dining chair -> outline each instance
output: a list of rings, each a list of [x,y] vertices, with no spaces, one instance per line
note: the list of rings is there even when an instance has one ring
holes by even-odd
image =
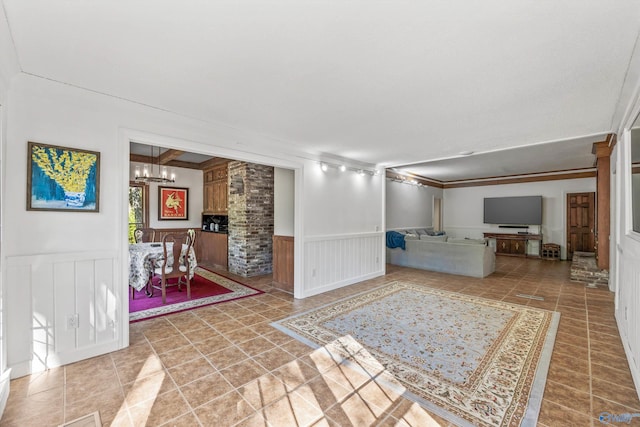
[[[194,239],[190,238],[188,232],[183,233],[173,233],[165,235],[162,240],[163,250],[163,260],[157,262],[158,266],[155,269],[155,275],[160,276],[160,287],[162,294],[162,303],[166,304],[166,294],[167,280],[173,278],[179,279],[177,285],[180,292],[181,286],[180,280],[184,276],[187,290],[187,299],[191,299],[190,276],[191,268],[189,258],[189,254],[191,250]]]
[[[154,242],[155,240],[155,229],[151,228],[139,228],[134,231],[134,236],[136,244],[137,243]]]

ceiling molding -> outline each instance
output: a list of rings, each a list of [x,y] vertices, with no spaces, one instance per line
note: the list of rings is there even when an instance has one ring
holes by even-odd
[[[543,175],[535,174],[524,176],[505,177],[492,179],[490,178],[481,180],[467,181],[448,183],[444,183],[444,189],[458,188],[480,186],[484,186],[508,184],[535,182],[574,179],[595,177],[596,173],[595,169],[591,170],[584,170],[580,172],[556,173],[547,174]]]
[[[400,173],[390,170],[386,170],[386,177],[393,180],[407,182],[407,180],[413,180],[423,185],[428,186],[439,188],[444,188],[443,183],[436,180],[430,179],[416,175],[407,173]]]

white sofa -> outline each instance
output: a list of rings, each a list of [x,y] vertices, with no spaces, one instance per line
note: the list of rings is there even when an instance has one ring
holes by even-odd
[[[471,239],[447,239],[445,235],[439,238],[421,236],[419,237],[405,236],[406,249],[396,248],[387,248],[387,262],[391,264],[439,272],[483,278],[495,271],[495,254],[492,248],[486,245],[483,239],[475,240]]]

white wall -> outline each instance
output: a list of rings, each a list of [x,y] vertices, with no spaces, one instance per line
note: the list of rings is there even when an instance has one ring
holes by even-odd
[[[11,80],[20,70],[7,21],[4,8],[0,6],[0,260],[4,255],[4,243],[3,230],[6,224],[3,213],[6,176],[2,163],[4,162],[6,143],[6,130],[8,106],[8,91]],[[7,367],[6,324],[6,314],[5,281],[1,278],[4,274],[4,267],[0,261],[0,416],[2,415],[9,393],[9,383]]]
[[[149,226],[152,228],[200,228],[202,224],[203,198],[203,172],[199,170],[175,167],[169,169],[176,174],[176,183],[161,185],[167,187],[173,187],[188,188],[188,220],[158,220],[158,183],[149,183]],[[135,171],[136,165],[141,172],[145,164],[137,162],[130,162],[130,180],[133,181],[135,177]],[[157,165],[153,171],[157,171]]]
[[[372,176],[367,174],[363,176],[350,171],[341,172],[337,169],[331,167],[324,173],[317,162],[306,160],[304,167],[304,198],[303,202],[304,218],[304,254],[303,287],[294,291],[296,297],[313,295],[384,274],[384,246],[383,219],[384,181],[383,174]]]
[[[566,194],[577,192],[595,192],[596,188],[595,178],[576,179],[538,182],[511,184],[445,189],[444,194],[444,212],[443,219],[445,232],[453,237],[460,238],[464,237],[481,238],[483,232],[508,232],[508,229],[499,229],[497,225],[483,224],[483,198],[488,197],[497,197],[543,195],[543,223],[541,229],[544,243],[556,243],[561,245],[563,258],[566,258]],[[536,254],[539,247],[530,245],[529,253]],[[532,231],[538,231],[536,226]]]
[[[386,229],[409,228],[418,228],[429,227],[433,225],[433,198],[443,198],[443,190],[438,188],[423,186],[421,187],[394,181],[386,179]]]
[[[631,136],[629,130],[633,124],[638,122],[640,114],[640,43],[636,43],[635,49],[627,69],[627,77],[619,98],[619,104],[613,119],[613,129],[617,129],[618,143],[614,151],[615,155],[611,158],[612,170],[611,178],[615,189],[612,206],[612,217],[611,246],[613,255],[611,259],[611,268],[615,270],[610,279],[615,282],[609,285],[616,291],[615,300],[616,320],[638,396],[640,396],[640,262],[640,233],[633,232],[633,204],[631,162]]]
[[[289,169],[275,168],[274,171],[274,235],[283,236],[294,236],[294,206],[295,198],[294,171]]]

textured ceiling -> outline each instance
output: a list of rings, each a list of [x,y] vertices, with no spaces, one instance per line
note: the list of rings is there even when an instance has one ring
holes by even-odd
[[[2,0],[20,66],[23,72],[219,124],[253,132],[276,144],[300,151],[331,154],[369,163],[399,165],[457,156],[462,151],[487,152],[519,146],[606,134],[612,130],[612,119],[639,28],[640,3],[628,0],[543,2],[539,1],[363,1],[160,1]]]

